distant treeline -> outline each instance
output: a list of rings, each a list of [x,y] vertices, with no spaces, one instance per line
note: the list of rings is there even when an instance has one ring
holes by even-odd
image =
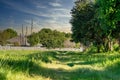
[[[29,43],[29,46],[35,46],[40,44],[44,47],[51,48],[59,48],[64,47],[64,42],[65,40],[69,40],[70,42],[71,38],[71,33],[60,32],[56,30],[52,30],[47,28],[44,28],[40,30],[41,31],[35,33],[34,31],[32,34],[28,35],[21,35],[24,36],[26,39],[27,37],[27,43]],[[20,35],[18,35],[16,31],[12,29],[8,28],[9,29],[6,29],[2,31],[0,31],[0,45],[4,46],[5,45],[9,44],[13,44],[13,46],[22,46],[19,44],[20,40],[17,41],[19,42],[12,43],[8,42],[8,40],[14,38],[18,36],[22,36]]]
[[[0,45],[4,46],[5,45],[7,44],[7,40],[17,36],[18,35],[16,31],[12,29],[8,28],[9,29],[6,29],[2,31],[0,31]]]
[[[57,48],[55,47],[59,48],[64,47],[63,44],[64,46],[64,41],[67,39],[71,38],[71,34],[69,33],[60,32],[56,30],[53,30],[45,28],[41,30],[37,33],[34,33],[29,36],[28,37],[28,43],[32,46],[39,44],[42,44],[43,47],[52,48]]]

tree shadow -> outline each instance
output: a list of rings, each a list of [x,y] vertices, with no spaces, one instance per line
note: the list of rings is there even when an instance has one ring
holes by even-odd
[[[37,60],[41,60],[43,62],[48,63],[52,63],[52,61],[57,59],[56,55],[58,54],[54,51],[45,51],[41,53],[36,53],[28,55],[27,54],[28,59],[33,59],[39,61]]]
[[[118,72],[120,72],[119,67],[120,67],[120,63],[119,62],[113,65],[116,65],[114,66],[109,66],[102,70],[97,70],[89,68],[82,68],[71,70],[66,70],[61,68],[57,69],[47,68],[43,67],[39,64],[38,64],[31,60],[34,58],[34,60],[41,60],[46,63],[49,63],[47,62],[52,63],[50,62],[49,61],[50,59],[46,57],[53,57],[51,58],[59,60],[59,57],[56,55],[59,55],[64,56],[59,53],[52,51],[49,52],[45,52],[41,54],[42,53],[36,53],[28,55],[26,56],[29,57],[23,60],[16,60],[4,59],[0,59],[0,61],[1,61],[6,64],[1,65],[3,66],[2,67],[10,68],[14,71],[18,72],[19,71],[23,71],[21,72],[26,73],[30,75],[31,77],[35,75],[40,76],[46,77],[47,78],[51,78],[53,80],[120,80],[119,77],[120,73]],[[100,62],[99,59],[95,60],[92,61],[94,62],[89,63],[87,59],[85,59],[85,62],[72,62],[73,65],[69,64],[68,66],[72,66],[71,67],[75,65],[91,65],[91,64]],[[0,80],[6,80],[6,76],[4,74],[0,74]],[[75,55],[73,54],[69,53],[71,54],[68,53],[68,55],[66,53],[65,56],[67,56],[69,55],[70,57],[69,58],[73,58],[73,56],[71,55]],[[79,58],[79,55],[81,57],[86,55],[82,54],[75,54],[78,57]],[[100,56],[95,57],[97,58],[99,57],[99,58],[103,57],[104,56],[98,57]],[[40,58],[44,57],[46,58],[44,58],[43,59],[43,60]],[[46,62],[46,59],[49,60]],[[116,75],[118,74],[118,76],[114,76]],[[76,59],[76,60],[80,60],[78,59]],[[61,60],[60,60],[61,62],[63,61]],[[65,58],[67,57],[62,57]],[[68,60],[70,59],[66,59]],[[96,62],[97,61],[98,60],[98,62]]]
[[[96,72],[95,70],[91,70],[88,68],[84,68],[71,71],[66,70],[61,68],[57,69],[46,68],[39,65],[31,61],[25,60],[18,61],[6,59],[7,60],[1,60],[5,62],[5,65],[1,66],[4,67],[9,68],[13,70],[14,71],[18,72],[18,71],[29,74],[31,77],[35,75],[40,76],[46,77],[47,78],[51,78],[53,80],[75,80],[84,79],[82,80],[87,79],[87,80],[91,79],[89,80],[93,79],[97,80],[98,76],[97,77]],[[2,75],[1,80],[5,80],[6,79],[4,75]]]
[[[69,52],[59,51],[59,54],[56,55],[56,59],[62,63],[67,63],[68,67],[70,65],[74,65],[72,66],[77,65],[93,65],[99,63],[97,64],[101,63],[100,64],[106,61],[107,60],[114,60],[116,58],[120,58],[120,55],[112,55],[98,54],[99,53],[92,54],[86,53],[86,54],[79,52]]]
[[[16,60],[4,59],[0,59],[0,61],[2,61],[1,65],[0,63],[1,66],[0,67],[7,68],[17,71],[22,71],[23,72],[29,70],[30,67],[33,66],[33,62],[26,59],[24,60]]]
[[[66,70],[62,69],[52,69],[46,68],[39,66],[40,67],[36,66],[33,66],[35,67],[30,70],[30,74],[31,76],[34,75],[40,75],[45,77],[48,78],[48,77],[52,79],[53,80],[86,80],[84,79],[91,80],[101,80],[97,78],[100,78],[98,76],[100,75],[96,74],[97,72],[98,71],[87,69],[89,68],[79,69],[71,71]]]
[[[0,73],[0,80],[7,80],[5,75],[6,74]]]
[[[105,60],[105,58],[101,56],[97,57],[94,57],[99,59],[96,60],[92,59],[94,60],[90,59],[91,57],[91,55],[89,54],[83,54],[79,52],[80,53],[70,52],[63,53],[59,51],[61,54],[57,54],[56,57],[56,59],[62,63],[67,63],[69,66],[69,64],[78,65],[90,65],[91,63],[91,65],[96,63],[100,63],[104,61],[102,60]],[[77,62],[76,63],[76,61],[77,61]],[[83,62],[80,62],[81,61]]]
[[[120,70],[116,71],[118,70],[115,69],[119,69],[120,65],[116,64],[114,65],[119,65],[116,67],[118,68],[109,66],[102,70],[97,70],[89,68],[82,68],[71,70],[66,70],[61,68],[57,69],[46,68],[41,66],[38,66],[36,63],[34,66],[30,68],[29,75],[33,76],[34,75],[38,75],[38,76],[40,75],[47,78],[49,77],[50,78],[53,80],[112,80],[110,79],[115,80],[119,80],[120,78],[119,79],[120,72],[117,77],[116,75]],[[115,72],[113,74],[111,71],[111,70]],[[110,68],[112,69],[109,69]]]

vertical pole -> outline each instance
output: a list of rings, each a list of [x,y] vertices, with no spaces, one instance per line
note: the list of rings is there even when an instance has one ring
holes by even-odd
[[[26,31],[25,40],[25,44],[27,47],[27,33],[28,29],[26,25]]]
[[[28,28],[26,25],[26,35],[24,36],[27,36]]]
[[[31,21],[31,35],[33,32],[33,18]]]
[[[23,28],[23,23],[22,26],[22,37],[24,35]]]
[[[21,42],[22,40],[21,45],[24,45],[24,35],[23,24],[22,25],[22,31],[21,40]]]
[[[21,32],[20,34],[20,41],[19,39],[20,43],[20,47],[22,42]]]

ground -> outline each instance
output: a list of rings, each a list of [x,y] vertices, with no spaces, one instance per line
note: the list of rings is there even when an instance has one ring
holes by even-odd
[[[0,53],[0,80],[120,80],[120,68],[119,70],[120,64],[120,56],[119,52],[115,52],[99,53],[84,53],[80,52],[64,51],[45,51],[21,50],[18,51],[14,50],[1,50]]]

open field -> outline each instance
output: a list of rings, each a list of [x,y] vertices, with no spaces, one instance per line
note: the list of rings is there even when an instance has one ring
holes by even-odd
[[[22,50],[18,50],[20,51],[12,50],[1,50],[0,53],[0,80],[120,80],[120,53],[118,52],[99,53],[97,54],[85,53],[66,51],[46,51]]]

